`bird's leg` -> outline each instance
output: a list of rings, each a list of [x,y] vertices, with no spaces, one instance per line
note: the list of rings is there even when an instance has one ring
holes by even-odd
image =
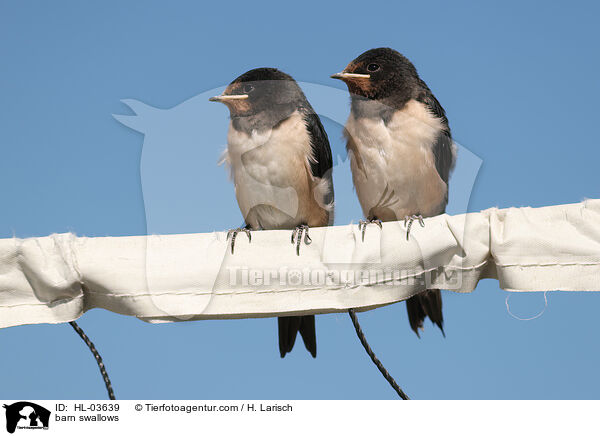
[[[408,241],[411,227],[414,221],[417,220],[421,226],[421,227],[425,227],[424,219],[423,219],[422,215],[418,214],[420,215],[405,216],[404,221],[405,228],[407,229],[406,237]]]
[[[296,250],[298,257],[300,253],[300,249],[302,238],[303,233],[304,235],[304,243],[309,246],[312,241],[309,235],[309,226],[305,224],[301,224],[296,227],[293,231],[291,237],[291,243],[296,245]]]
[[[243,232],[247,235],[249,243],[251,243],[251,234],[249,225],[246,225],[246,226],[242,228],[238,227],[239,228],[229,230],[227,234],[227,237],[228,241],[231,237],[231,254],[235,253],[234,252],[235,241],[238,233]]]
[[[382,228],[382,221],[379,219],[375,217],[372,218],[367,220],[360,220],[358,226],[360,232],[361,230],[362,234],[362,242],[364,242],[366,228],[368,224],[373,224],[373,223],[378,225],[381,230]]]

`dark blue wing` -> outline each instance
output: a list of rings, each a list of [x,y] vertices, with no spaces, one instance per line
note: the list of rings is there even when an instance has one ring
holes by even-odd
[[[322,178],[326,179],[329,186],[327,194],[323,200],[323,204],[332,204],[334,200],[333,184],[332,177],[332,169],[333,165],[331,149],[327,135],[318,115],[309,107],[304,111],[304,118],[310,138],[312,151],[314,160],[310,162],[311,172],[314,177]],[[333,218],[333,213],[330,213],[330,223]]]
[[[424,89],[416,99],[426,105],[431,112],[440,119],[445,127],[441,132],[433,148],[436,168],[442,180],[448,185],[449,175],[454,165],[456,156],[452,141],[450,129],[444,109],[426,85],[423,83]]]

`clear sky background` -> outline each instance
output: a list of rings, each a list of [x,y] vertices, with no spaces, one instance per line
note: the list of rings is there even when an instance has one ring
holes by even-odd
[[[39,2],[23,1],[0,3],[0,237],[31,237],[71,231],[88,237],[213,231],[238,226],[242,221],[225,169],[216,164],[225,142],[228,111],[216,104],[203,106],[205,95],[253,67],[276,66],[303,82],[344,90],[343,84],[328,78],[360,53],[372,47],[390,46],[410,58],[446,110],[456,141],[463,146],[448,212],[463,212],[465,197],[471,212],[493,207],[553,205],[600,197],[598,169],[600,145],[597,133],[600,93],[597,19],[600,9],[596,2],[461,2],[295,2],[201,4],[197,2],[103,2],[97,5],[75,1]],[[598,293],[549,293],[545,314],[532,321],[517,321],[506,312],[504,291],[488,279],[471,294],[444,293],[446,339],[428,322],[420,340],[409,329],[404,302],[359,315],[374,350],[408,394],[417,399],[518,399],[599,398]],[[299,343],[283,361],[278,355],[276,319],[189,322],[155,325],[102,310],[91,310],[79,322],[101,351],[119,398],[218,399],[392,399],[396,396],[362,350],[346,313],[317,317],[318,358],[314,361]],[[105,389],[91,354],[67,324],[16,327],[0,330],[0,398],[105,399]],[[121,125],[111,114],[132,114],[121,99],[134,99],[162,109],[184,107],[205,140],[195,142],[171,124],[158,140]],[[357,221],[362,215],[352,190],[338,122],[325,122],[336,159],[337,225]],[[511,310],[520,317],[532,317],[544,308],[543,294],[512,294]],[[483,163],[472,190],[461,176],[478,166],[470,151]],[[170,159],[161,173],[150,150],[159,150]],[[337,108],[343,122],[349,109],[347,103]]]

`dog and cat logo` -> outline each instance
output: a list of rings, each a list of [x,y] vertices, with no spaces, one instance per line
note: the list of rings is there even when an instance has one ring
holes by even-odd
[[[37,404],[30,402],[22,401],[8,405],[4,404],[6,419],[6,429],[10,434],[14,433],[16,429],[42,429],[47,430],[49,425],[50,416],[51,412],[45,408]]]

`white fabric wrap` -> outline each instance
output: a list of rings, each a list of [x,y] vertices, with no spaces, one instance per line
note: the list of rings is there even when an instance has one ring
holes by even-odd
[[[291,231],[253,231],[251,244],[243,232],[237,236],[234,255],[230,252],[225,233],[86,238],[65,233],[36,238],[0,240],[0,327],[39,323],[58,323],[77,319],[86,311],[96,307],[154,322],[217,318],[267,317],[276,315],[339,312],[352,308],[366,310],[404,300],[425,289],[436,288],[460,292],[472,292],[481,278],[497,279],[501,288],[513,291],[600,291],[600,200],[589,200],[579,204],[535,208],[490,209],[482,212],[453,216],[443,215],[425,220],[424,228],[415,220],[407,242],[404,222],[383,223],[383,230],[373,223],[367,227],[364,242],[356,224],[310,230],[311,245],[302,244],[299,257],[290,241]]]

